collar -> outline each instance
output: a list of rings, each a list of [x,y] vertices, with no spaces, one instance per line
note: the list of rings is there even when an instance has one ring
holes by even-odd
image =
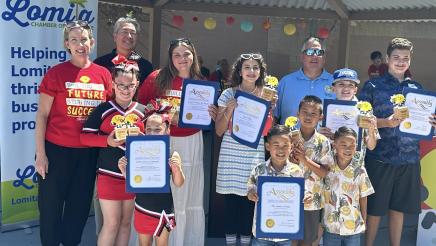
[[[313,142],[315,138],[315,136],[317,135],[317,131],[316,128],[313,134],[310,138],[310,139],[306,141],[305,139],[304,141],[304,139],[301,132],[301,128],[300,127],[299,132],[301,140],[306,143],[307,142]]]
[[[297,76],[298,79],[303,80],[311,81],[322,80],[329,80],[331,77],[329,73],[324,69],[323,70],[321,74],[316,78],[313,80],[309,78],[304,74],[303,69],[304,68],[300,68],[298,71]]]
[[[281,174],[285,174],[285,171],[290,163],[290,162],[291,161],[287,160],[285,165],[282,170],[278,171],[274,168],[271,162],[271,158],[266,161],[266,162],[267,171],[268,175],[274,174],[273,175]]]
[[[406,80],[400,81],[391,74],[388,72],[384,75],[385,81],[385,82],[391,85],[404,87],[408,87],[418,89],[417,82],[414,81],[407,77],[407,78],[404,79]]]
[[[346,167],[345,169],[341,170],[338,164],[337,157],[336,153],[334,156],[334,168],[338,168],[336,169],[338,170],[342,172],[343,172],[351,170],[349,169],[354,170],[360,166],[361,166],[360,159],[361,155],[360,157],[361,152],[360,154],[356,154],[360,152],[355,151],[357,152],[356,153],[353,157],[350,162]]]

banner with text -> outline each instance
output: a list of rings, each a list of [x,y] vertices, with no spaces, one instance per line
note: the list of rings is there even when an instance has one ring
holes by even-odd
[[[421,196],[424,200],[421,205],[422,210],[419,216],[418,232],[417,239],[417,245],[436,245],[436,184],[435,180],[436,166],[436,137],[431,141],[421,141],[420,149],[421,159],[421,175],[422,185]]]
[[[78,19],[88,21],[96,37],[98,18],[98,1],[74,0],[6,0],[0,3],[1,9],[0,25],[2,32],[2,37],[0,41],[0,54],[4,55],[0,60],[1,73],[0,78],[0,107],[3,111],[0,115],[1,182],[2,230],[6,230],[24,222],[29,223],[38,219],[37,192],[37,178],[34,166],[34,157],[35,149],[34,142],[35,116],[38,106],[38,88],[42,78],[51,66],[69,60],[69,55],[63,47],[63,28],[66,22]],[[96,49],[94,49],[94,58]]]

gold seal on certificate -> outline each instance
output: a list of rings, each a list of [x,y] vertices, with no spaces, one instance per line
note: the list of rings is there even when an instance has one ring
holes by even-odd
[[[409,129],[412,127],[412,123],[409,121],[405,121],[403,124],[404,128]]]
[[[142,178],[141,175],[135,175],[134,179],[135,183],[141,183],[142,182]]]
[[[270,219],[272,218],[266,220],[266,225],[269,229],[270,228],[274,227],[275,223],[274,219]]]
[[[234,126],[234,131],[237,132],[239,131],[239,126],[237,125]]]
[[[187,113],[186,115],[186,119],[191,120],[193,117],[192,113]]]

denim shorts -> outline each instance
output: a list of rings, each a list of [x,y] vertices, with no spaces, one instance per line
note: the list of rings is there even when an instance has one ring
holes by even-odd
[[[292,240],[288,240],[277,242],[266,240],[255,238],[252,241],[251,246],[291,246],[291,244]]]
[[[361,234],[342,236],[338,234],[335,234],[324,231],[323,238],[323,246],[339,246],[360,246],[360,242]]]

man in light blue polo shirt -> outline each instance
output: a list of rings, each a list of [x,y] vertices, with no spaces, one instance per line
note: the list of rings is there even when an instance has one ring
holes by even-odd
[[[298,106],[303,97],[307,95],[314,95],[322,99],[335,99],[335,96],[331,89],[333,78],[331,74],[324,70],[325,58],[325,50],[320,39],[315,37],[309,37],[304,43],[301,50],[300,59],[303,67],[298,70],[285,76],[280,80],[278,88],[278,99],[274,113],[277,122],[283,125],[287,117],[292,116],[296,116],[298,111]]]

